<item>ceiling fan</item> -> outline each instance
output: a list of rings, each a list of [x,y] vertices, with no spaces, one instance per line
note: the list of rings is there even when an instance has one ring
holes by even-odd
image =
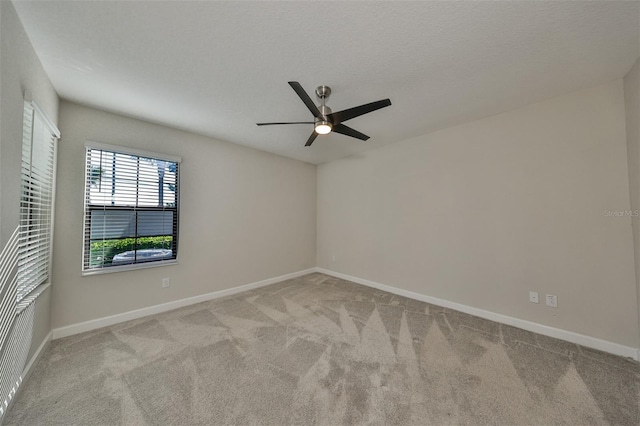
[[[304,146],[310,146],[314,141],[318,135],[330,134],[331,131],[362,140],[368,140],[370,137],[341,123],[351,119],[391,105],[390,99],[386,99],[377,101],[333,113],[329,107],[325,104],[331,93],[331,88],[327,86],[318,86],[315,91],[316,95],[322,103],[317,107],[309,96],[298,82],[292,81],[288,83],[302,100],[314,117],[314,122],[287,122],[257,123],[258,126],[271,125],[306,124],[314,124],[314,130]]]

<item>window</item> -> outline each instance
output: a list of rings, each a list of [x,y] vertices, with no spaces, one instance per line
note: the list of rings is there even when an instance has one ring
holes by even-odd
[[[86,157],[83,269],[85,273],[100,271],[114,271],[176,262],[177,257],[178,241],[179,187],[179,158],[158,154],[148,153],[120,147],[87,142]]]
[[[37,287],[49,280],[50,274],[52,231],[52,217],[54,198],[54,186],[56,151],[56,141],[61,134],[33,102],[25,102],[24,110],[21,176],[21,194],[17,281],[17,303],[19,303]]]

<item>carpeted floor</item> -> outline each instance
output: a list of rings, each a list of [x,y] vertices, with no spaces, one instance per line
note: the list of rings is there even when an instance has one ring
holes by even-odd
[[[613,424],[640,425],[640,364],[586,348],[323,275],[313,274],[255,290],[55,341],[41,358],[6,418],[5,425],[127,425],[256,424],[281,425],[404,424],[424,425],[465,424]]]

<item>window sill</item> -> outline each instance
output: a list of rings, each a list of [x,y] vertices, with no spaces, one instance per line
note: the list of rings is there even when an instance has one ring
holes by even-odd
[[[82,276],[86,276],[106,274],[120,272],[130,271],[142,269],[152,268],[164,266],[174,265],[178,264],[178,260],[174,259],[173,260],[150,262],[130,265],[116,266],[107,267],[98,269],[86,270],[82,270]]]
[[[25,309],[39,297],[46,289],[50,287],[50,281],[45,283],[41,284],[35,288],[28,294],[22,299],[18,303],[16,307],[16,315],[21,313]]]

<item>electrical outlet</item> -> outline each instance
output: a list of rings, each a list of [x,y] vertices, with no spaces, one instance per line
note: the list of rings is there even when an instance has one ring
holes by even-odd
[[[546,305],[552,307],[556,308],[557,306],[557,296],[555,295],[547,294],[546,297]]]
[[[335,262],[336,260],[336,256],[334,255],[332,255],[332,262]]]
[[[538,292],[530,291],[529,294],[529,301],[532,303],[539,303],[539,296]]]
[[[162,288],[166,288],[170,287],[170,278],[167,277],[162,279]]]

